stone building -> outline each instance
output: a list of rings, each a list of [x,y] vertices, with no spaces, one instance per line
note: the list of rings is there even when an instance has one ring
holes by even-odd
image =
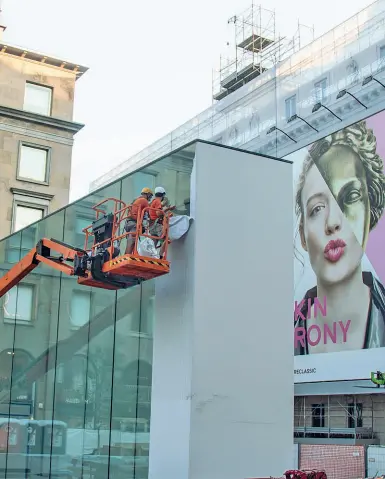
[[[73,121],[74,95],[76,81],[87,71],[86,67],[9,44],[4,39],[2,34],[5,28],[0,26],[0,218],[0,237],[4,237],[66,205],[69,199],[72,148],[75,134],[82,129],[84,125]]]

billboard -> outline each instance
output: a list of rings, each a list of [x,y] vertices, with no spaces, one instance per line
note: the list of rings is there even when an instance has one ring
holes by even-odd
[[[289,155],[287,159],[293,161],[294,181],[294,271],[295,279],[294,306],[294,320],[295,382],[329,381],[355,379],[369,379],[371,371],[385,369],[385,178],[384,171],[385,145],[385,111],[364,120],[358,122]]]

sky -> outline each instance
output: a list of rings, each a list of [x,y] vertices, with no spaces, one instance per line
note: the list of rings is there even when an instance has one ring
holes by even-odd
[[[148,0],[144,2],[124,0],[3,0],[4,21],[8,27],[4,35],[5,41],[90,67],[90,71],[78,80],[76,88],[74,120],[86,125],[76,136],[73,154],[70,200],[74,200],[88,193],[90,182],[187,121],[212,104],[212,70],[218,67],[220,54],[226,50],[226,42],[232,39],[228,19],[251,5],[251,0]],[[373,2],[365,0],[335,1],[269,0],[262,7],[275,10],[277,30],[284,35],[293,35],[299,22],[314,28],[316,38]]]

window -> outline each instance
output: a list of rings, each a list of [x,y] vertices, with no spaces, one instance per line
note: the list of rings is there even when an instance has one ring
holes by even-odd
[[[153,322],[155,314],[155,296],[152,296],[148,298],[147,306],[146,308],[142,308],[141,313],[141,327],[140,332],[143,334],[152,336],[153,332]]]
[[[18,204],[16,204],[15,207],[13,229],[14,232],[26,227],[35,222],[43,218],[45,212],[43,208],[39,208]]]
[[[56,381],[57,385],[56,392],[55,419],[62,420],[76,428],[76,424],[84,424],[84,420],[92,425],[94,422],[95,401],[97,392],[96,387],[96,373],[93,362],[88,355],[76,353],[75,355],[64,363],[59,364],[56,369]],[[89,404],[89,411],[87,409],[86,420],[84,416],[84,404]]]
[[[314,84],[315,90],[315,101],[323,103],[326,99],[327,79],[325,78]]]
[[[46,116],[51,115],[52,89],[48,87],[27,82],[25,87],[24,110],[39,114],[46,115]]]
[[[238,144],[241,140],[241,139],[239,136],[239,131],[237,127],[235,125],[230,131],[227,144],[230,146],[234,146]]]
[[[81,248],[83,248],[85,244],[85,238],[86,236],[83,230],[91,225],[94,219],[94,218],[77,217],[75,221],[75,246]],[[92,238],[89,238],[89,239],[88,243],[92,243]],[[86,246],[90,247],[92,245],[90,244]]]
[[[21,383],[15,388],[11,388],[13,382],[12,379],[26,372],[26,371],[33,361],[33,358],[26,350],[14,348],[16,349],[5,349],[0,354],[0,387],[3,395],[6,392],[12,403],[18,402],[26,404],[31,401],[33,397],[33,385],[28,381]],[[26,408],[28,416],[31,413],[28,407]]]
[[[250,132],[252,136],[256,136],[259,135],[260,123],[260,119],[259,115],[257,111],[254,111],[251,116],[249,123]]]
[[[19,235],[12,236],[8,239],[6,252],[7,256],[7,261],[11,263],[16,263],[32,248],[36,245],[37,240],[37,230],[38,226],[35,222],[41,219],[45,216],[48,210],[49,199],[43,197],[27,196],[21,193],[24,191],[12,187],[11,190],[14,194],[14,200],[12,226],[12,233],[24,228],[20,239]],[[52,195],[47,195],[48,198]],[[28,191],[29,194],[33,193]]]
[[[357,61],[352,58],[351,58],[346,68],[347,82],[347,87],[351,87],[358,83],[360,78],[359,66],[357,62]]]
[[[42,219],[48,212],[50,202],[54,196],[49,194],[38,192],[33,192],[29,190],[24,190],[12,187],[10,189],[14,196],[12,226],[12,232],[15,232],[30,225],[31,224]],[[29,232],[22,232],[25,237],[30,234]]]
[[[20,146],[18,170],[18,179],[22,179],[42,183],[48,183],[49,163],[49,151],[48,149],[25,144],[21,144]]]
[[[147,336],[151,336],[153,332],[153,324],[155,301],[155,297],[151,295],[146,301],[146,307],[144,307],[140,310],[139,314],[131,314],[131,325],[130,329],[132,333],[134,333]]]
[[[312,427],[325,427],[325,408],[324,404],[313,404],[312,407]]]
[[[361,403],[351,403],[349,404],[348,405],[348,428],[359,428],[363,427],[363,420],[362,416],[363,404]]]
[[[378,72],[380,72],[384,70],[385,66],[385,45],[383,45],[378,48],[378,54],[379,58],[378,65]]]
[[[292,116],[296,114],[296,95],[293,95],[285,100],[285,108],[286,120],[289,120]]]
[[[7,248],[7,261],[10,263],[16,263],[37,244],[37,226],[35,225],[24,230],[20,242],[20,236],[18,235],[11,236],[8,241]]]
[[[74,291],[72,295],[71,303],[70,320],[73,327],[79,328],[83,326],[88,322],[90,318],[91,306],[91,294],[88,292],[84,292]]]
[[[18,286],[14,287],[4,296],[3,305],[4,317],[5,319],[29,322],[32,321],[34,298],[34,286],[27,284],[19,284]]]

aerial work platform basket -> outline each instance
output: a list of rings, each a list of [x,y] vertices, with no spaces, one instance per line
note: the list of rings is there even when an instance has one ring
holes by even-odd
[[[113,290],[131,287],[147,280],[169,273],[171,264],[167,261],[167,256],[169,241],[169,230],[168,217],[162,210],[152,209],[160,215],[158,220],[162,226],[160,236],[152,236],[149,231],[150,224],[148,218],[150,207],[139,209],[136,220],[136,230],[129,232],[125,231],[125,225],[128,220],[132,220],[132,205],[114,198],[108,198],[91,207],[95,213],[95,220],[87,227],[83,229],[85,239],[83,248],[76,247],[58,240],[44,238],[0,279],[0,298],[41,263],[49,266],[65,274],[72,276],[78,276],[78,283],[82,285]],[[145,238],[151,239],[156,243],[165,242],[163,257],[138,255],[138,243]],[[122,253],[121,244],[130,237],[135,238],[133,250],[128,254]]]

